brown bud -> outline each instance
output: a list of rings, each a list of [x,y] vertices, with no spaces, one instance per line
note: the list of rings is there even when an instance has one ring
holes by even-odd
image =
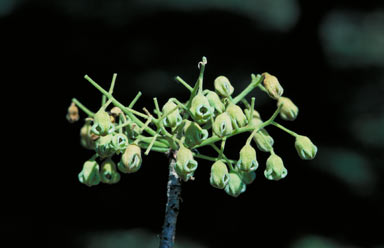
[[[67,120],[71,123],[73,123],[79,120],[80,116],[79,117],[79,112],[78,107],[75,105],[76,104],[72,102],[69,108],[68,109],[67,115],[66,116]]]

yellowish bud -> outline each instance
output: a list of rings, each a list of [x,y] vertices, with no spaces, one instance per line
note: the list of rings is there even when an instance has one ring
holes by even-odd
[[[283,105],[280,112],[280,117],[285,120],[289,120],[292,121],[296,119],[299,111],[298,107],[288,98],[286,97],[280,97],[277,103],[277,106]]]
[[[262,74],[264,76],[264,80],[263,82],[264,86],[268,93],[270,97],[276,100],[278,100],[281,95],[282,97],[283,91],[284,91],[277,78],[274,76],[266,72]]]

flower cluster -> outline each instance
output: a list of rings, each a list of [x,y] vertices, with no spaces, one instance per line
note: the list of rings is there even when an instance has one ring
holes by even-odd
[[[86,148],[95,151],[95,155],[83,164],[83,168],[79,174],[79,181],[88,186],[94,186],[101,182],[111,184],[119,182],[121,173],[133,173],[140,169],[142,162],[142,148],[146,156],[151,151],[167,153],[171,151],[175,153],[176,162],[174,168],[180,179],[186,182],[194,179],[194,173],[198,166],[198,159],[203,159],[211,161],[210,183],[214,188],[222,189],[228,194],[234,197],[238,196],[246,190],[246,185],[250,184],[256,179],[256,171],[260,165],[258,161],[256,147],[259,151],[270,153],[264,167],[264,176],[270,180],[279,180],[287,176],[287,171],[281,157],[276,154],[273,148],[275,141],[266,130],[267,126],[273,125],[292,135],[295,139],[294,145],[300,158],[306,160],[313,159],[317,152],[317,148],[308,137],[293,132],[275,121],[278,115],[284,120],[292,121],[296,119],[298,114],[298,107],[288,98],[282,96],[284,91],[277,78],[269,73],[265,73],[257,75],[252,74],[250,84],[234,97],[235,89],[228,78],[224,76],[219,76],[213,81],[213,90],[203,89],[203,79],[205,67],[207,62],[205,56],[199,64],[200,73],[196,83],[192,86],[177,76],[176,81],[184,85],[190,94],[188,100],[184,102],[172,97],[160,107],[158,101],[154,97],[154,109],[153,113],[144,108],[144,113],[133,109],[134,105],[141,95],[140,91],[128,106],[124,106],[112,96],[116,75],[114,75],[109,91],[105,90],[88,76],[84,77],[103,94],[103,104],[95,114],[89,110],[76,99],[73,99],[66,118],[71,122],[77,121],[79,117],[77,106],[88,115],[80,132],[81,145]],[[255,98],[251,97],[251,103],[245,97],[254,89],[259,89],[265,92],[277,102],[277,110],[268,120],[263,121],[259,113],[255,108]],[[225,144],[228,138],[241,133],[249,133],[249,137],[239,152],[238,158],[230,159],[224,154]],[[216,157],[207,156],[200,153],[199,149],[208,145],[218,152]],[[115,155],[120,156],[118,164],[113,161]],[[107,112],[108,107],[111,103],[115,106]]]

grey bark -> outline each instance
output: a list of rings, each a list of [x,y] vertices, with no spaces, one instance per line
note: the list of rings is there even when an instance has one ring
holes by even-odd
[[[181,185],[179,178],[174,168],[176,164],[175,153],[171,151],[170,153],[169,172],[169,177],[167,187],[167,200],[165,214],[165,218],[160,239],[160,248],[170,248],[174,247],[177,217],[179,212],[180,201]]]

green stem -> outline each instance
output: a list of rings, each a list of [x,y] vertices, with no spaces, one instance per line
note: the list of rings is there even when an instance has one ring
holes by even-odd
[[[251,99],[251,103],[249,116],[248,123],[250,123],[252,121],[254,109],[255,103],[255,97],[252,97]]]
[[[95,114],[87,108],[75,98],[74,99],[73,97],[72,102],[75,104],[85,113],[90,117],[92,117],[93,118]]]
[[[219,158],[216,158],[200,154],[194,154],[194,157],[207,160],[210,161],[216,162],[218,159]]]
[[[229,159],[223,154],[222,155],[222,159],[224,159],[230,166],[232,170],[234,169],[232,165],[232,164],[236,164],[237,162],[237,161]],[[220,154],[221,150],[214,144],[211,144],[211,146],[214,150]]]
[[[145,124],[144,123],[134,116],[131,110],[133,110],[127,108],[118,101],[110,94],[105,90],[98,84],[87,75],[85,75],[84,78],[88,81],[97,89],[109,99],[110,99],[115,106],[119,107],[122,111],[128,115],[130,119],[135,122],[138,126],[142,126]],[[150,135],[154,136],[156,133],[156,131],[148,127],[145,129]]]
[[[151,141],[144,154],[147,155],[148,155],[156,140],[159,134],[160,133],[156,133],[155,137],[154,135]]]
[[[186,82],[185,82],[181,77],[177,76],[176,75],[175,80],[180,83],[185,87],[191,92],[193,91],[193,88]]]
[[[235,104],[236,104],[240,101],[250,92],[259,85],[263,80],[264,78],[265,77],[258,74],[256,77],[254,74],[251,74],[251,79],[252,77],[251,83],[238,95],[234,98],[233,98],[232,102]]]
[[[249,137],[246,142],[246,143],[248,146],[251,142],[253,137],[258,131],[267,126],[273,123],[275,119],[280,112],[282,107],[282,104],[278,106],[278,107],[271,117],[266,121],[261,124],[256,128],[254,129]]]
[[[155,98],[157,97],[153,98],[154,103],[158,118],[162,117],[161,116],[161,113],[158,102],[157,98]]]
[[[281,129],[294,137],[296,137],[300,134],[295,133],[295,132],[290,130],[283,126],[273,121],[272,120],[271,124]]]
[[[205,68],[206,63],[207,65],[207,61],[206,57],[202,57],[202,61],[200,62],[199,63],[200,72],[198,80],[199,88],[199,93],[202,93],[203,89],[203,80]]]
[[[128,107],[129,108],[133,108],[133,107],[140,97],[141,97],[142,93],[139,91],[135,97],[131,102]]]

